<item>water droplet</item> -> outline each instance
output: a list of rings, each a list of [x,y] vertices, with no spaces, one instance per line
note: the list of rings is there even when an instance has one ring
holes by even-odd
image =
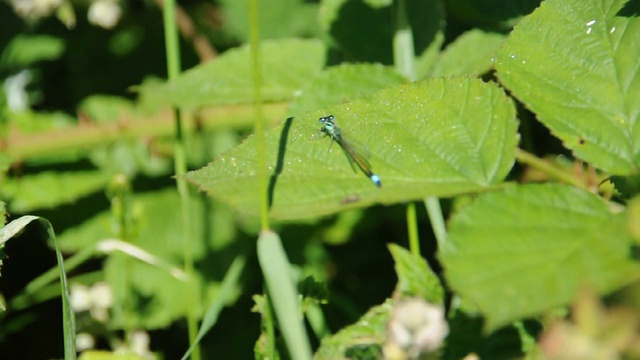
[[[589,27],[586,32],[587,36],[588,35],[591,33],[592,29],[593,28]]]
[[[516,55],[515,54],[511,54],[510,57],[510,58],[515,59],[516,57]]]
[[[611,34],[615,32],[616,28],[615,26],[611,28],[610,32]]]
[[[590,26],[589,27],[595,24],[596,22],[596,20],[592,20],[588,22],[587,21],[586,26]]]

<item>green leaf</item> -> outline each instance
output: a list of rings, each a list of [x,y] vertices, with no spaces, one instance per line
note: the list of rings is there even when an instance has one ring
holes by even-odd
[[[261,232],[257,242],[257,253],[264,278],[269,290],[269,299],[272,304],[289,352],[292,358],[304,360],[311,359],[311,347],[302,320],[302,312],[300,308],[298,297],[290,272],[291,265],[288,260],[279,236],[271,231]]]
[[[76,25],[77,20],[76,19],[76,14],[71,1],[61,1],[59,6],[56,12],[56,18],[64,24],[68,30],[72,30]]]
[[[12,125],[16,125],[20,131],[27,133],[48,131],[56,129],[64,129],[74,125],[78,122],[74,117],[62,112],[54,112],[50,113],[30,111],[25,111],[23,112],[11,114],[11,121]]]
[[[104,262],[104,278],[110,285],[114,300],[114,310],[111,321],[114,326],[122,327],[127,325],[149,329],[165,328],[175,321],[182,318],[196,306],[195,312],[200,316],[202,309],[201,299],[192,297],[194,286],[202,286],[203,279],[197,274],[193,278],[183,277],[180,272],[175,271],[171,272],[164,270],[177,266],[175,261],[167,261],[160,266],[142,261],[137,257],[131,255],[136,251],[122,251],[122,249],[131,250],[124,247],[114,249],[113,243],[108,243],[104,246],[109,255]],[[152,250],[147,250],[148,253],[160,259],[167,259]]]
[[[122,118],[126,114],[130,114],[134,112],[134,107],[131,101],[125,98],[117,96],[101,95],[93,95],[84,99],[81,104],[78,111],[90,118],[92,122],[102,123],[114,121]]]
[[[390,204],[418,199],[428,196],[449,196],[483,189],[501,182],[512,167],[517,139],[514,105],[495,84],[486,84],[474,78],[436,79],[385,89],[351,103],[318,110],[284,122],[283,126],[266,131],[266,159],[270,174],[271,216],[283,219],[298,219],[334,213],[345,209],[369,206],[376,203]],[[254,214],[258,211],[258,188],[255,138],[251,137],[204,168],[186,174],[188,179],[217,198],[229,203],[239,211]],[[330,150],[330,139],[318,138],[318,117],[334,114],[343,134],[369,147],[372,170],[382,178],[382,188],[377,188],[361,172],[354,172],[342,151],[334,144]]]
[[[429,266],[424,258],[414,255],[407,250],[395,244],[390,244],[389,247],[395,261],[395,267],[398,278],[398,288],[405,296],[418,296],[430,303],[435,304],[442,304],[444,300],[444,290],[438,278]]]
[[[60,205],[69,203],[96,192],[105,187],[110,177],[102,171],[47,172],[40,172],[40,173],[6,181],[0,190],[1,197],[11,199],[10,203],[10,207],[13,212],[24,213],[38,209],[49,208],[53,208]]]
[[[123,174],[130,178],[134,178],[140,173],[152,176],[163,176],[169,172],[171,168],[171,161],[165,157],[160,156],[149,149],[149,144],[138,140],[121,140],[107,145],[96,147],[88,154],[91,162],[105,173],[112,174]]]
[[[392,5],[392,0],[362,0],[371,7],[374,8],[380,8],[390,6]]]
[[[373,307],[362,317],[354,324],[344,328],[334,335],[323,339],[320,346],[313,357],[318,360],[343,359],[347,358],[362,359],[371,359],[380,358],[382,354],[382,347],[385,341],[385,336],[387,324],[391,312],[393,308],[393,301],[387,300],[384,304]]]
[[[182,242],[173,240],[180,238],[182,233],[180,216],[176,216],[176,210],[179,206],[180,202],[179,196],[173,188],[144,193],[134,194],[132,201],[133,224],[137,227],[131,231],[136,234],[135,245],[140,247],[166,260],[181,258],[184,248]],[[191,232],[194,238],[203,238],[207,233],[206,242],[192,242],[193,246],[191,250],[195,260],[201,260],[205,256],[208,248],[219,250],[229,245],[235,235],[234,220],[224,216],[226,209],[216,203],[212,204],[205,201],[191,200],[192,213],[197,214],[202,213],[208,208],[214,207],[215,211],[210,212],[208,216],[204,218],[194,216],[191,220]],[[93,246],[102,240],[114,237],[112,227],[114,220],[110,211],[104,211],[84,220],[81,224],[67,230],[59,236],[59,241],[64,252],[78,252],[85,248]],[[218,266],[225,268],[229,263],[219,262]]]
[[[182,360],[186,360],[205,335],[215,326],[219,315],[226,304],[233,299],[230,299],[230,294],[233,294],[235,288],[239,287],[240,283],[240,276],[245,266],[246,259],[243,256],[236,257],[226,273],[218,291],[216,296],[209,306],[206,312],[196,338],[184,355],[183,354]]]
[[[214,61],[197,66],[183,73],[176,79],[159,86],[155,85],[144,86],[140,88],[144,96],[151,96],[167,104],[183,108],[195,108],[207,105],[249,103],[253,102],[253,84],[249,45],[225,52]],[[312,79],[319,73],[323,66],[325,49],[322,43],[316,40],[289,40],[265,41],[260,44],[260,61],[262,80],[262,100],[268,102],[289,100]]]
[[[169,271],[160,271],[158,267],[166,269],[165,264],[158,266],[143,262],[128,256],[118,253],[120,259],[113,261],[113,255],[106,261],[104,275],[112,287],[117,300],[127,297],[137,299],[132,293],[148,298],[138,304],[136,310],[127,321],[133,324],[153,329],[166,327],[172,322],[185,316],[193,304],[184,301],[184,295],[188,289],[188,284],[172,275]],[[184,251],[184,243],[175,239],[182,239],[181,217],[175,215],[181,199],[174,189],[134,195],[131,204],[133,220],[131,232],[137,236],[132,240],[132,244],[160,259],[164,263],[175,266],[181,261]],[[235,224],[231,218],[224,219],[232,223],[227,223],[223,220],[226,209],[216,205],[214,211],[210,211],[207,217],[192,216],[191,233],[194,238],[207,240],[191,242],[193,259],[207,264],[207,273],[211,276],[224,273],[234,258],[220,259],[219,252],[228,246],[235,235]],[[64,232],[60,237],[61,248],[66,252],[75,252],[94,247],[102,240],[113,238],[112,227],[115,220],[110,212],[105,211]],[[211,301],[215,296],[219,296],[218,283],[199,278],[204,303]],[[191,201],[193,214],[203,214],[207,206],[204,201]],[[122,286],[121,276],[126,276],[130,284],[129,288]],[[116,317],[113,322],[124,320]],[[225,231],[228,227],[234,229]]]
[[[5,243],[19,234],[30,224],[34,221],[43,227],[53,244],[57,262],[58,273],[60,284],[60,290],[62,306],[62,326],[64,342],[64,360],[72,360],[76,359],[76,330],[75,315],[70,305],[70,301],[69,288],[62,255],[60,251],[53,227],[49,221],[44,218],[29,215],[18,218],[12,221],[0,230],[0,245]]]
[[[0,179],[4,179],[4,178],[12,163],[12,158],[4,152],[0,152]]]
[[[59,38],[47,35],[16,35],[4,49],[0,57],[0,68],[24,67],[39,61],[52,60],[59,58],[62,54],[65,48],[65,41]]]
[[[325,31],[330,30],[332,23],[336,20],[339,15],[340,9],[348,0],[321,0],[319,8],[319,21],[321,28]]]
[[[557,185],[512,186],[501,192],[485,194],[453,217],[450,224],[449,241],[441,250],[440,256],[449,285],[467,301],[476,306],[488,318],[484,329],[491,331],[520,319],[540,314],[555,307],[569,304],[582,286],[592,286],[602,294],[612,291],[640,276],[640,266],[629,259],[629,247],[632,240],[626,230],[626,217],[624,213],[613,213],[608,203],[594,195],[572,187]]]
[[[318,75],[310,83],[291,104],[288,113],[293,114],[298,114],[315,109],[341,103],[352,101],[364,95],[389,86],[404,83],[406,80],[392,68],[374,64],[345,64],[329,68]]]
[[[640,155],[640,133],[636,127],[640,110],[640,73],[637,68],[640,55],[640,19],[636,16],[626,16],[623,7],[625,1],[617,0],[560,1],[551,0],[545,2],[515,28],[498,57],[497,67],[499,80],[518,98],[578,157],[605,171],[618,175],[626,175],[638,170]]]
[[[313,35],[319,32],[319,26],[317,18],[317,5],[303,0],[272,0],[258,2],[258,22],[260,26],[260,38],[266,39],[299,37]],[[221,0],[222,10],[224,17],[224,29],[229,32],[243,42],[249,42],[249,1]]]
[[[494,57],[499,49],[505,41],[506,37],[503,34],[486,32],[478,29],[473,29],[461,35],[442,52],[437,62],[433,71],[432,76],[468,75],[477,76],[481,75],[492,69]]]
[[[444,44],[445,38],[444,31],[440,30],[442,31],[437,32],[432,42],[420,55],[416,57],[415,61],[416,75],[419,80],[424,78],[431,77],[434,67],[437,62],[441,52],[442,45]]]
[[[5,202],[1,201],[0,202],[0,222],[3,227],[6,221],[6,206]],[[0,243],[1,246],[3,244],[1,243]]]

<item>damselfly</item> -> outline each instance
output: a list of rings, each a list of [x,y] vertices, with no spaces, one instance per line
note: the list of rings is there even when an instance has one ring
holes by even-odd
[[[352,143],[346,140],[342,134],[340,129],[336,124],[334,115],[330,115],[325,117],[321,117],[319,121],[322,125],[320,132],[331,138],[330,147],[334,140],[338,143],[343,150],[348,159],[351,166],[356,172],[356,165],[376,186],[381,187],[381,181],[380,177],[372,172],[369,162],[353,147]]]

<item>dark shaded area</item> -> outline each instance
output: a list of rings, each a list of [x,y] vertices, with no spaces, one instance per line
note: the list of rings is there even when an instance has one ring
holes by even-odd
[[[105,30],[89,24],[85,13],[78,11],[76,28],[69,30],[53,15],[32,26],[28,26],[13,13],[13,9],[2,1],[0,5],[0,50],[14,35],[25,34],[35,35],[44,34],[61,38],[65,43],[65,51],[60,59],[33,64],[31,68],[36,75],[33,86],[38,88],[42,97],[35,110],[61,110],[74,115],[78,104],[90,95],[101,94],[114,95],[134,98],[136,94],[129,89],[130,85],[139,84],[148,76],[166,77],[164,34],[161,11],[154,6],[148,6],[141,2],[132,2],[115,30]],[[181,46],[183,68],[192,67],[198,60],[190,46],[183,42]]]
[[[521,135],[521,148],[538,156],[544,156],[547,154],[561,154],[571,158],[573,157],[571,152],[563,145],[561,140],[554,136],[548,128],[538,120],[532,112],[527,109],[520,103],[516,101],[518,117],[520,124],[519,132]]]
[[[274,173],[270,176],[268,188],[268,205],[270,209],[273,202],[273,197],[277,180],[283,169],[284,165],[284,159],[290,128],[294,117],[290,117],[286,119],[283,125],[279,141],[278,152]]]
[[[391,16],[390,8],[373,9],[361,1],[348,1],[341,8],[335,22],[332,24],[330,33],[341,45],[341,50],[344,51],[343,56],[347,61],[366,61],[377,62],[388,65],[393,63],[391,43],[392,31],[390,26]],[[371,39],[378,39],[372,42]]]
[[[369,6],[361,0],[345,2],[331,27],[330,34],[341,46],[342,58],[348,61],[359,61],[376,62],[388,65],[393,64],[393,37],[396,21],[393,7],[373,8]],[[440,2],[416,0],[407,0],[406,4],[409,21],[413,32],[415,53],[420,54],[431,44],[442,24],[443,12]]]
[[[457,312],[449,321],[450,330],[446,342],[447,344],[443,359],[452,360],[462,359],[471,352],[475,353],[482,359],[488,359],[503,360],[518,358],[524,356],[521,350],[521,343],[518,332],[513,326],[506,327],[499,330],[490,335],[483,334],[482,329],[484,323],[482,318],[478,317],[470,316],[462,312]],[[540,324],[534,321],[524,321],[525,331],[535,337],[542,330]]]
[[[640,174],[634,174],[629,176],[612,176],[608,179],[615,185],[615,189],[621,194],[615,198],[624,203],[627,199],[631,199],[640,192]]]
[[[454,19],[458,22],[481,28],[499,30],[497,29],[507,30],[511,28],[519,18],[531,13],[540,5],[541,0],[522,0],[518,1],[506,0],[445,0],[444,2],[449,19]]]
[[[7,45],[13,37],[18,33],[24,32],[25,26],[23,22],[13,11],[9,3],[9,2],[2,1],[0,4],[0,22],[1,26],[0,37],[0,54]]]
[[[62,309],[61,301],[58,297],[23,310],[12,312],[9,304],[8,311],[2,314],[2,327],[0,333],[0,354],[7,359],[47,359],[63,357]],[[0,281],[0,292],[8,301],[20,293],[28,283],[57,264],[55,254],[47,245],[47,233],[37,222],[33,222],[25,228],[23,233],[7,242],[5,248],[6,257],[3,261],[2,270],[2,281]]]
[[[627,17],[639,17],[640,15],[640,1],[638,0],[629,0],[616,15],[618,16]]]

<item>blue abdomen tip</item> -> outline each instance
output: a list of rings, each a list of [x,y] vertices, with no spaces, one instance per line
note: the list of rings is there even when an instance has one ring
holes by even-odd
[[[372,174],[370,178],[375,185],[379,187],[381,187],[381,180],[379,176],[375,174]]]

